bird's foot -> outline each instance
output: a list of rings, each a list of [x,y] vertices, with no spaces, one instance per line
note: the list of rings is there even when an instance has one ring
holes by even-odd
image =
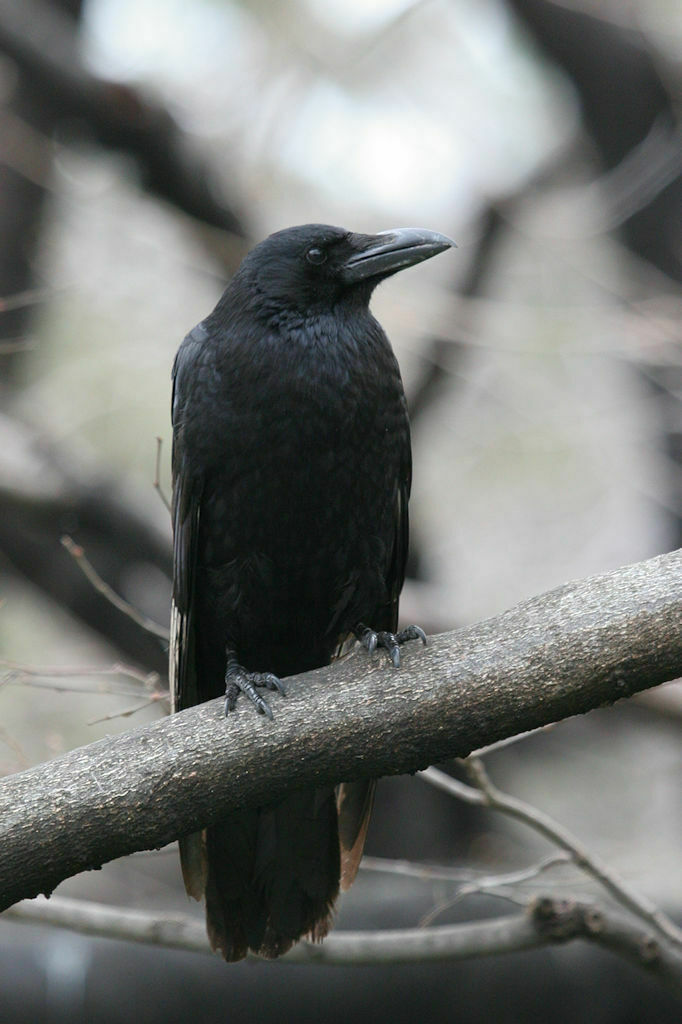
[[[415,639],[420,639],[425,646],[427,643],[426,635],[422,628],[416,625],[411,625],[397,633],[385,631],[375,631],[360,623],[354,633],[361,644],[369,653],[373,653],[377,648],[381,647],[386,649],[394,667],[399,668],[401,663],[400,650],[400,645]]]
[[[234,656],[228,653],[227,666],[225,676],[225,716],[235,709],[239,694],[243,692],[254,705],[258,712],[272,719],[273,713],[267,701],[257,692],[258,688],[262,688],[275,691],[286,697],[285,687],[277,676],[271,673],[249,671],[239,664]]]

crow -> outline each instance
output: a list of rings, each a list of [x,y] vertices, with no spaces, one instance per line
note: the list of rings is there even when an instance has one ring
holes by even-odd
[[[170,669],[174,711],[226,694],[226,714],[234,710],[241,692],[260,712],[272,718],[270,702],[260,690],[285,692],[281,678],[326,665],[355,637],[370,651],[383,646],[397,668],[401,643],[425,636],[418,626],[398,632],[398,605],[407,558],[411,455],[408,415],[399,368],[386,335],[369,310],[369,299],[378,282],[455,244],[442,234],[420,229],[398,229],[367,236],[328,225],[310,224],[275,232],[254,248],[245,258],[212,313],[185,336],[175,359],[172,376],[174,565]],[[271,959],[284,953],[303,935],[319,941],[327,934],[339,886],[348,889],[358,868],[373,800],[374,781],[294,792],[273,805],[231,813],[220,824],[180,840],[181,865],[188,894],[206,900],[207,930],[212,947],[230,961],[244,958],[249,950]]]

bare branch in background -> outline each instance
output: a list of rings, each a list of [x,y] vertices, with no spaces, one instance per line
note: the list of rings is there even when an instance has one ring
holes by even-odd
[[[169,631],[142,614],[126,601],[119,596],[99,575],[87,558],[82,547],[76,544],[71,537],[65,535],[61,539],[61,543],[73,558],[94,589],[105,597],[107,601],[147,632],[165,641],[169,640]]]
[[[0,659],[0,669],[4,668],[5,672],[0,672],[0,689],[6,685],[25,685],[60,692],[79,694],[88,693],[92,694],[137,697],[136,704],[87,720],[88,725],[129,717],[141,710],[159,703],[164,703],[166,714],[170,708],[170,699],[168,689],[159,689],[160,676],[154,672],[145,674],[131,667],[118,664],[112,666],[92,667],[57,666],[33,667]],[[87,686],[55,682],[55,678],[78,678],[100,676],[120,676],[127,677],[142,683],[148,695],[140,701],[140,692],[130,688],[117,687],[109,683]],[[26,766],[31,762],[25,761]]]
[[[138,712],[163,701],[167,703],[166,713],[168,712],[170,705],[169,697],[168,693],[157,692],[151,694],[148,698],[126,708],[110,712],[104,715],[90,719],[86,722],[90,726],[119,718],[126,718],[130,717]]]
[[[139,508],[121,490],[121,483],[94,464],[81,449],[57,445],[35,428],[0,413],[0,551],[8,563],[62,607],[96,631],[128,658],[147,668],[164,674],[167,667],[166,641],[145,631],[95,589],[59,542],[66,532],[85,550],[99,576],[106,576],[112,589],[122,594],[129,573],[136,571],[163,573],[168,579],[168,599],[172,564],[168,519],[158,528],[145,508]]]
[[[163,443],[163,438],[157,435],[156,442],[156,450],[155,471],[153,485],[166,509],[170,514],[171,510],[171,505],[169,500],[162,489],[160,477],[161,473],[161,463]]]
[[[426,781],[468,803],[500,811],[528,825],[551,842],[568,852],[576,865],[596,880],[612,897],[664,937],[682,947],[682,932],[669,918],[644,896],[633,889],[598,857],[590,852],[564,827],[539,810],[526,803],[500,791],[491,782],[479,757],[470,757],[464,762],[478,788],[474,789],[452,778],[445,773],[432,767],[419,774]]]
[[[190,138],[179,127],[167,109],[149,96],[125,83],[102,80],[88,71],[82,61],[74,21],[56,7],[41,0],[24,0],[18,5],[10,0],[0,0],[0,47],[31,79],[53,111],[55,120],[67,117],[76,130],[82,121],[100,145],[126,151],[135,159],[145,188],[172,203],[186,213],[241,240],[245,234],[241,215],[222,197],[214,175]],[[236,250],[230,257],[226,251],[226,264],[235,267],[241,257]],[[240,241],[234,248],[241,253],[242,245]]]
[[[453,868],[440,864],[436,865],[428,863],[364,855],[361,862],[360,871],[383,873],[415,878],[426,882],[437,881],[470,882],[480,877],[480,873],[467,868]]]
[[[598,904],[573,902],[545,897],[534,902],[526,912],[490,920],[429,928],[358,932],[335,931],[321,944],[301,942],[280,959],[282,963],[313,963],[335,966],[408,963],[459,960],[517,952],[580,939],[617,953],[677,994],[682,991],[682,954],[671,944],[653,937],[636,923]],[[16,921],[67,928],[85,934],[197,952],[211,953],[203,922],[185,915],[160,915],[60,897],[18,904],[5,914]]]
[[[482,894],[500,895],[508,898],[507,890],[522,883],[533,880],[539,877],[546,871],[560,864],[565,864],[571,861],[570,855],[564,852],[550,855],[536,864],[524,869],[497,875],[482,875],[462,885],[452,897],[443,901],[421,918],[419,926],[426,927],[432,925],[436,918],[454,906],[468,896]],[[516,901],[526,906],[530,903],[528,897],[520,896]]]
[[[131,666],[118,663],[108,666],[32,666],[0,658],[0,668],[5,669],[0,679],[0,687],[7,684],[33,685],[37,681],[53,678],[65,678],[69,679],[85,677],[114,676],[128,678],[140,683],[149,690],[155,690],[160,680],[157,672],[144,673]],[[115,688],[108,684],[87,692],[118,694],[132,696],[139,696],[139,691],[131,688]],[[83,688],[59,685],[45,684],[54,689],[83,692]],[[167,690],[160,695],[167,696]]]
[[[29,767],[31,762],[21,745],[17,741],[5,728],[0,727],[0,742],[4,743],[15,755],[22,768]]]

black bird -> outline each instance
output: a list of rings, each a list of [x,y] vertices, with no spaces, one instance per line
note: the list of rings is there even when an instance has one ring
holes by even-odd
[[[425,635],[415,626],[396,634],[407,552],[411,457],[408,417],[399,368],[385,333],[369,311],[370,294],[381,280],[454,245],[445,235],[404,228],[367,236],[316,223],[276,232],[248,254],[212,313],[185,337],[172,369],[174,567],[170,682],[176,711],[226,693],[226,713],[233,710],[241,691],[268,717],[272,709],[259,689],[284,691],[279,678],[326,665],[353,635],[370,650],[382,645],[398,667],[400,643]],[[372,804],[373,781],[293,793],[277,804],[232,814],[222,823],[180,841],[185,888],[197,899],[205,895],[209,941],[228,961],[243,958],[249,950],[275,958],[305,934],[320,941],[328,931],[339,884],[347,889],[357,872]]]

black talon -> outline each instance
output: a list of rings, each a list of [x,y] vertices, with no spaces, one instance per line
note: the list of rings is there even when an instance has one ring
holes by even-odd
[[[420,639],[425,647],[427,644],[427,638],[423,629],[419,625],[412,624],[397,634],[397,641],[400,644],[416,639]]]
[[[230,712],[235,710],[238,696],[240,691],[238,685],[230,684],[226,686],[225,699],[225,717],[227,717]]]
[[[394,667],[399,669],[401,662],[401,658],[398,639],[393,635],[391,635],[393,641],[389,643],[388,650]]]
[[[285,697],[287,694],[286,688],[280,679],[272,673],[255,673],[252,675],[258,675],[262,682],[253,684],[256,685],[262,685],[269,690],[277,692]]]
[[[379,646],[386,649],[394,667],[399,669],[401,662],[400,645],[415,639],[420,639],[425,646],[427,641],[425,631],[419,626],[411,625],[396,634],[388,631],[375,631],[361,624],[355,629],[355,636],[371,655]]]
[[[243,692],[254,705],[258,712],[272,719],[273,713],[268,703],[257,691],[258,686],[281,694],[286,697],[286,691],[284,686],[277,676],[272,673],[264,673],[249,671],[239,664],[232,653],[228,650],[225,678],[225,717],[235,710],[239,694]]]
[[[364,628],[359,636],[360,641],[370,654],[374,653],[377,647],[378,641],[378,636],[376,632],[369,628]]]

